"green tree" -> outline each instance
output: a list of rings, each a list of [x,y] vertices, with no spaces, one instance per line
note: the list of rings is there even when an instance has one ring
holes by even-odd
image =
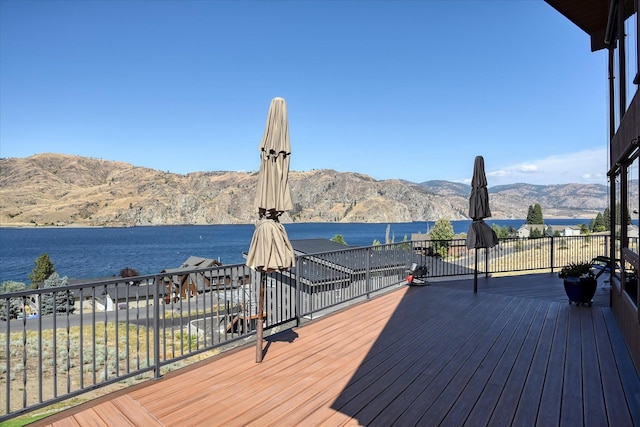
[[[540,205],[541,204],[536,203],[533,208],[533,224],[544,224],[542,209]]]
[[[611,222],[611,212],[609,208],[605,208],[604,212],[602,215],[603,219],[606,229],[605,231],[610,231],[613,224]],[[619,201],[616,205],[616,224],[622,224],[621,217],[623,215]],[[627,214],[627,218],[625,224],[627,225],[631,224],[631,215]]]
[[[35,266],[30,275],[28,276],[32,283],[36,288],[38,284],[45,282],[44,281],[48,278],[55,272],[55,268],[47,253],[42,253],[35,261]]]
[[[493,222],[492,227],[492,228],[496,234],[499,239],[507,238],[510,236],[510,232],[507,226],[506,225],[501,227],[494,223]]]
[[[526,220],[526,224],[542,224],[544,223],[541,205],[537,203],[534,205],[529,205],[528,212]]]
[[[536,228],[532,229],[531,229],[529,237],[530,239],[541,238],[543,235],[542,231],[540,229]]]
[[[14,318],[22,311],[23,297],[14,297],[16,298],[3,299],[5,298],[0,299],[0,320],[7,320],[7,315],[9,319]],[[0,286],[0,294],[16,292],[22,291],[26,289],[25,283],[13,281],[5,281]]]
[[[580,234],[582,235],[586,235],[585,242],[586,243],[590,243],[591,241],[591,229],[584,223],[580,225]]]
[[[610,231],[611,229],[611,218],[610,211],[609,207],[608,207],[604,209],[603,214],[603,221],[605,226],[605,230],[603,231]]]
[[[618,201],[618,203],[616,203],[616,224],[623,224],[623,221],[621,221],[621,205]],[[628,212],[626,220],[624,221],[624,225],[629,225],[633,222],[632,221],[631,217]]]
[[[347,244],[341,234],[337,234],[329,240],[345,245],[347,245]]]
[[[593,223],[591,227],[591,231],[596,232],[602,232],[607,230],[607,225],[606,227],[604,216],[600,213],[598,213],[593,221]]]
[[[63,291],[44,293],[41,296],[41,302],[42,310],[41,315],[45,315],[57,313],[73,313],[74,309],[75,297],[69,290],[63,290]],[[60,277],[58,273],[54,272],[49,278],[44,281],[44,288],[56,288],[66,286],[68,283],[68,277]]]
[[[529,205],[525,223],[528,224],[533,224],[533,215],[534,217],[533,209],[533,205]]]
[[[429,233],[431,239],[434,252],[444,257],[448,254],[448,249],[454,234],[453,228],[451,222],[447,219],[442,218],[437,220],[434,226]]]
[[[403,238],[403,239],[402,243],[397,246],[398,249],[410,251],[411,249],[411,242],[409,236],[405,234]]]

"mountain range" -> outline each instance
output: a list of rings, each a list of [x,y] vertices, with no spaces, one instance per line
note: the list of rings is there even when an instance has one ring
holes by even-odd
[[[184,175],[170,173],[120,162],[62,154],[45,153],[23,158],[0,158],[0,226],[134,226],[190,224],[225,224],[252,223],[256,218],[253,203],[257,181],[257,172],[212,171],[191,173]],[[283,222],[386,222],[434,221],[440,218],[452,220],[467,219],[470,185],[461,183],[437,180],[415,183],[402,180],[376,180],[367,175],[323,169],[303,172],[291,171],[289,177],[295,208],[283,215]],[[514,184],[489,187],[492,219],[525,219],[530,205],[541,204],[544,217],[581,218],[591,219],[608,206],[608,186],[595,184],[573,184],[551,185]]]

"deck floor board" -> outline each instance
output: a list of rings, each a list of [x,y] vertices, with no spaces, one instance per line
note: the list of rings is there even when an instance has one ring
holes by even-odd
[[[255,363],[256,346],[251,344],[167,374],[163,378],[107,395],[36,422],[36,426],[107,425],[109,419],[124,425],[157,426],[275,425],[279,426],[406,425],[595,425],[628,426],[640,424],[640,382],[608,304],[608,289],[600,286],[592,307],[568,305],[561,283],[554,274],[480,278],[477,295],[473,293],[473,280],[435,282],[428,286],[402,288],[265,339],[263,363]]]

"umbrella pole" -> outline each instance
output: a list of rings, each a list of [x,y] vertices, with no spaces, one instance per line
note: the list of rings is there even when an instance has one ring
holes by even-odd
[[[475,260],[474,279],[474,293],[477,293],[477,286],[478,266],[478,252],[477,254],[478,249],[477,248],[474,250],[475,254]]]
[[[259,298],[257,318],[257,322],[256,331],[257,335],[256,342],[256,363],[261,363],[263,358],[263,351],[262,347],[263,335],[263,318],[264,306],[266,274],[264,272],[260,272],[259,289]]]

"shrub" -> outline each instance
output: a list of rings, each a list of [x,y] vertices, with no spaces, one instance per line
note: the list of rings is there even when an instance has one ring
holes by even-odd
[[[41,300],[42,310],[41,315],[46,315],[56,313],[72,313],[74,310],[75,296],[68,290],[63,290],[58,292],[42,293]],[[61,278],[55,271],[44,283],[44,288],[52,288],[67,286],[68,279],[66,276]]]
[[[7,316],[11,319],[16,318],[19,313],[22,312],[22,307],[26,298],[20,297],[13,298],[0,298],[0,320],[7,320]],[[26,289],[26,285],[22,282],[10,281],[5,281],[0,286],[0,294],[3,294],[22,291]]]
[[[128,267],[126,267],[120,270],[120,277],[124,278],[131,277],[135,277],[140,275],[138,271],[135,269]]]

